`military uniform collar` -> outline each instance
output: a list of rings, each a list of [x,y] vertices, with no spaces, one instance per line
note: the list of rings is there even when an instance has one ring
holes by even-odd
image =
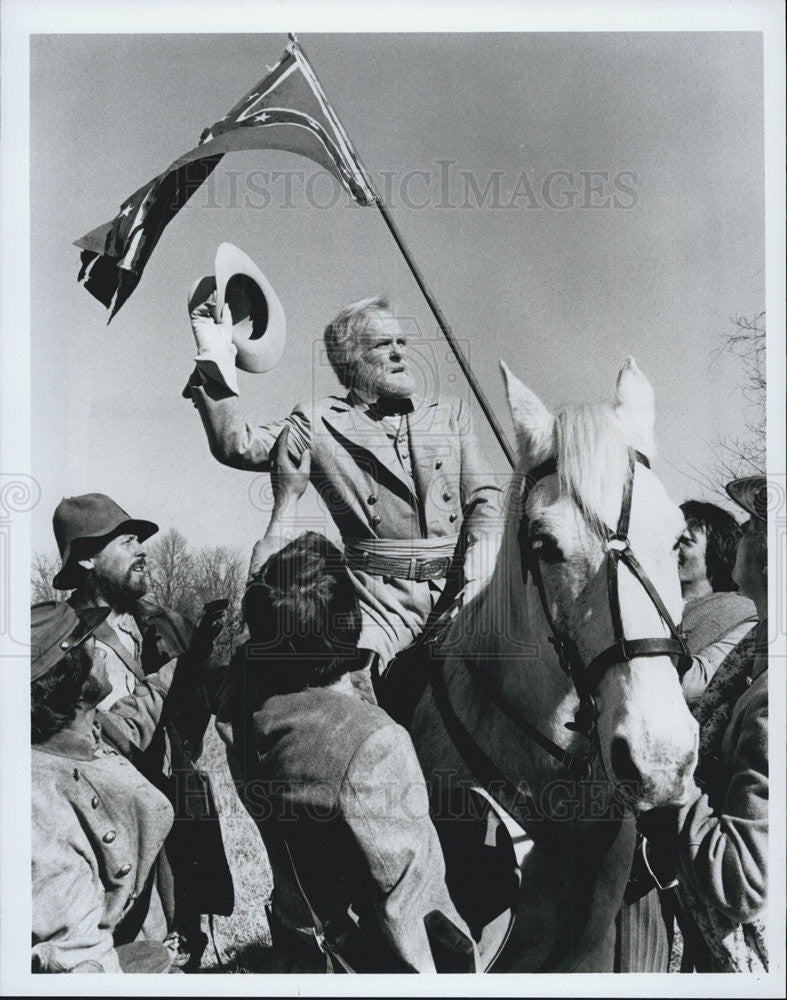
[[[95,718],[90,735],[67,728],[60,731],[42,743],[33,745],[33,749],[55,756],[78,760],[93,760],[101,745],[101,727],[99,721]]]

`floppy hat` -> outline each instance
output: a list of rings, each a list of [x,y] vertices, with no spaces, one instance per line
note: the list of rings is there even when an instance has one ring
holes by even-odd
[[[61,569],[51,582],[57,590],[69,590],[77,586],[78,580],[74,564],[83,554],[87,547],[84,543],[89,540],[95,542],[103,539],[107,542],[119,534],[135,534],[141,543],[158,531],[158,525],[150,521],[133,519],[108,496],[98,492],[62,499],[53,513],[53,528],[62,561]],[[92,545],[93,552],[102,546]]]
[[[270,283],[257,266],[242,250],[227,242],[219,245],[215,258],[215,275],[201,278],[191,288],[188,303],[189,312],[208,301],[215,291],[214,319],[219,320],[225,304],[229,306],[233,325],[233,343],[237,349],[236,366],[247,372],[260,373],[271,370],[280,360],[286,340],[286,321],[283,307]]]
[[[42,602],[31,607],[31,682],[41,677],[54,667],[69,651],[80,646],[107,617],[111,609],[107,607],[87,608],[78,613],[66,602]]]
[[[762,521],[767,521],[767,480],[765,476],[756,476],[737,479],[727,484],[725,488],[727,493],[734,502],[755,517]]]

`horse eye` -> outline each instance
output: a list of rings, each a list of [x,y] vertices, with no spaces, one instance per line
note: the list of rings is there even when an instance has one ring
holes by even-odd
[[[548,563],[556,563],[564,560],[563,554],[556,540],[548,536],[538,535],[531,540],[531,547],[541,560]]]

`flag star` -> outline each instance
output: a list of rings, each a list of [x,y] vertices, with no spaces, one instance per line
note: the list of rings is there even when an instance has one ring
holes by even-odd
[[[269,114],[265,112],[255,115],[255,120],[263,123],[270,118]]]
[[[122,217],[129,215],[132,210],[132,205],[128,204],[123,208],[119,214]]]

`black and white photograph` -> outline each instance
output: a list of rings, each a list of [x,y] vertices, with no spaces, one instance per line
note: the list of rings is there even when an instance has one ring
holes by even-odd
[[[322,995],[783,996],[785,984],[785,723],[787,643],[787,477],[785,473],[784,18],[773,0],[606,3],[226,3],[3,2],[2,9],[2,328],[0,375],[1,908],[0,987],[4,995]]]

